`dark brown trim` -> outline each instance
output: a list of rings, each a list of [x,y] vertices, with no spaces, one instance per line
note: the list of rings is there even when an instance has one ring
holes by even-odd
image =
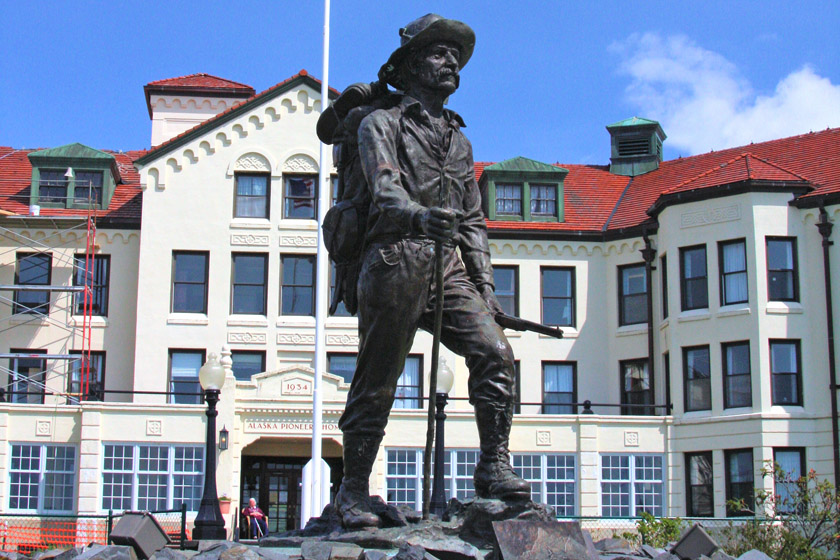
[[[304,253],[280,253],[280,275],[279,282],[280,286],[279,295],[279,305],[278,314],[281,316],[315,316],[315,312],[317,293],[317,275],[316,270],[317,264],[316,259],[316,255]],[[283,306],[283,290],[288,286],[283,282],[286,259],[304,259],[311,262],[312,270],[312,283],[309,287],[313,290],[309,314],[300,314],[284,313]],[[299,287],[303,288],[307,286],[294,284],[289,287],[296,288]]]
[[[170,300],[169,313],[200,313],[207,314],[208,310],[209,280],[209,251],[190,251],[172,250],[172,262],[170,286]],[[187,255],[200,255],[204,257],[205,264],[204,269],[204,298],[202,311],[183,311],[174,309],[174,296],[176,280],[176,264],[177,256],[182,254]]]
[[[705,487],[710,487],[711,511],[707,514],[701,514],[694,511],[692,506],[693,490],[694,486],[691,483],[691,459],[695,457],[703,457],[707,458],[709,467],[713,470],[714,464],[711,450],[699,452],[685,453],[685,474],[686,496],[686,515],[690,517],[714,517],[714,477],[712,472],[712,478],[709,485],[701,485]]]
[[[683,388],[684,412],[711,411],[713,407],[711,392],[711,363],[710,346],[708,345],[701,345],[682,347],[683,367]],[[689,352],[704,349],[707,353],[709,365],[709,375],[708,379],[709,387],[709,404],[708,408],[689,409],[688,361],[687,358]]]
[[[269,257],[268,253],[262,252],[231,252],[231,270],[230,293],[230,315],[267,315],[268,283],[268,279]],[[234,308],[235,293],[236,281],[235,283],[236,262],[236,258],[241,256],[244,257],[262,257],[264,260],[264,270],[262,286],[263,288],[263,294],[262,311],[259,313],[248,313],[236,312]],[[257,285],[255,284],[245,284],[248,285]]]
[[[264,172],[234,172],[234,186],[232,210],[232,217],[246,219],[261,219],[270,220],[271,212],[271,174]],[[265,210],[265,217],[238,216],[238,205],[237,200],[240,195],[238,195],[238,186],[239,178],[244,176],[257,177],[266,177]]]
[[[647,268],[647,263],[643,262],[639,262],[617,266],[617,274],[618,288],[617,292],[618,298],[618,305],[619,327],[646,323],[650,323],[650,305],[649,274]],[[648,314],[647,320],[634,323],[628,323],[625,317],[624,305],[624,298],[631,296],[637,296],[641,294],[625,294],[624,289],[623,274],[630,269],[636,269],[644,267],[646,276],[645,285],[646,293],[644,294],[646,298],[645,307]]]
[[[840,488],[840,427],[838,427],[838,404],[837,394],[835,346],[833,304],[832,297],[832,287],[830,271],[830,253],[829,249],[833,244],[830,238],[834,225],[829,219],[824,207],[820,205],[820,220],[816,225],[822,238],[824,273],[824,281],[826,313],[826,327],[828,348],[829,374],[829,388],[831,397],[833,456],[835,488]]]
[[[808,181],[778,181],[748,180],[728,184],[669,194],[661,194],[646,212],[650,217],[655,217],[667,207],[676,204],[701,201],[747,193],[771,193],[790,192],[796,197],[811,192],[814,188]]]
[[[718,256],[719,302],[720,306],[740,304],[749,302],[749,266],[746,253],[746,238],[740,238],[738,239],[726,240],[718,242]],[[724,260],[724,247],[741,243],[744,249],[744,268],[742,272],[744,274],[747,285],[747,299],[742,301],[725,301],[725,285],[726,275],[742,273],[740,271],[736,272],[726,272]]]
[[[732,449],[724,450],[725,460],[725,474],[726,498],[727,502],[733,498],[732,485],[732,475],[730,467],[730,459],[734,454],[750,453],[750,459],[752,479],[749,485],[752,490],[755,482],[754,450],[751,448],[740,448],[738,449]],[[745,511],[737,512],[730,510],[727,506],[727,517],[754,515],[752,511],[749,512]],[[749,510],[754,509],[754,497],[746,504]]]
[[[572,367],[572,379],[573,383],[572,392],[572,403],[577,403],[578,399],[577,361],[567,361],[549,360],[547,361],[541,361],[541,405],[540,414],[554,414],[545,412],[547,406],[571,406],[571,414],[577,414],[577,404],[545,403],[545,367],[548,365],[567,365]]]
[[[708,252],[706,244],[700,244],[679,248],[680,264],[680,287],[681,311],[689,311],[697,309],[709,309],[708,281],[708,271],[709,267],[708,258]],[[703,250],[705,266],[705,273],[704,277],[706,285],[706,306],[688,307],[687,298],[687,281],[685,267],[685,256],[687,252],[702,249]],[[696,276],[691,279],[697,279],[701,277]]]
[[[797,237],[793,236],[765,236],[765,256],[767,283],[767,297],[768,301],[777,301],[800,302],[800,297],[799,283],[798,242]],[[793,299],[781,298],[770,298],[770,292],[771,288],[770,281],[769,244],[772,241],[778,242],[787,241],[791,243],[792,251],[793,269],[791,269],[793,286]],[[783,271],[787,269],[772,269],[775,271]]]
[[[655,384],[653,372],[650,367],[651,359],[643,358],[628,359],[619,361],[620,401],[621,405],[630,405],[621,407],[620,415],[655,415],[655,409],[638,407],[638,410],[634,408],[627,397],[628,393],[625,392],[626,367],[635,364],[642,364],[647,366],[648,379],[650,388],[649,393],[650,397],[649,402],[642,403],[646,405],[654,405],[656,401],[655,396]]]
[[[576,328],[576,316],[577,312],[576,297],[576,266],[540,266],[540,312],[541,322],[546,325]],[[570,293],[571,311],[570,315],[571,323],[567,325],[563,324],[557,324],[549,323],[544,316],[544,303],[545,299],[544,286],[544,271],[553,270],[568,271],[570,274]],[[551,298],[554,299],[566,299],[564,298]]]
[[[653,384],[655,365],[654,364],[654,355],[655,351],[654,347],[653,306],[653,301],[652,286],[653,288],[652,274],[655,269],[653,263],[656,257],[656,250],[652,247],[649,236],[645,233],[643,238],[646,246],[640,251],[645,262],[646,272],[646,285],[647,295],[646,299],[647,313],[647,335],[648,363],[649,373],[651,380],[651,390],[655,393],[655,387]]]
[[[801,343],[801,339],[782,339],[772,338],[768,340],[771,389],[771,405],[776,406],[797,406],[804,407],[803,394],[803,381]],[[793,345],[796,352],[796,372],[778,372],[774,371],[773,366],[772,352],[774,344],[778,344]],[[776,402],[776,398],[774,389],[773,376],[777,374],[782,375],[787,375],[794,374],[796,378],[797,390],[797,402],[789,403]]]

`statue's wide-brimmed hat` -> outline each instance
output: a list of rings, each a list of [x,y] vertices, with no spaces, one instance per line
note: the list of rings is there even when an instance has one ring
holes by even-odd
[[[463,68],[472,56],[475,44],[475,33],[469,26],[462,22],[445,18],[436,14],[428,14],[411,22],[405,27],[400,29],[401,45],[393,52],[388,60],[381,68],[379,72],[379,79],[403,91],[405,87],[400,78],[400,67],[409,54],[432,43],[440,41],[454,42],[460,46],[459,68]]]

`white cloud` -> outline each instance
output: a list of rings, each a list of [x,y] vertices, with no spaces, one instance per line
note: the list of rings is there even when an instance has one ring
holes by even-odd
[[[840,86],[819,75],[808,65],[780,79],[772,95],[758,95],[735,65],[719,54],[702,48],[685,36],[663,37],[657,34],[632,34],[627,40],[613,44],[610,49],[621,57],[620,71],[632,79],[626,90],[627,100],[640,109],[638,116],[660,121],[668,137],[667,143],[671,146],[694,154],[783,137],[840,126]]]

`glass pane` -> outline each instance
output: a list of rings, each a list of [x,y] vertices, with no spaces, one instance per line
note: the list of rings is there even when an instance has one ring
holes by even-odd
[[[623,294],[625,295],[646,293],[646,272],[644,266],[636,266],[622,269],[622,278]]]
[[[793,244],[791,240],[767,240],[767,248],[768,268],[775,270],[791,270],[794,268],[793,263]]]
[[[350,383],[355,371],[357,356],[355,355],[330,355],[328,358],[328,371],[331,373],[342,377],[346,383]]]
[[[231,357],[233,362],[232,367],[234,375],[237,379],[250,380],[251,376],[263,372],[265,368],[264,364],[265,358],[265,353],[254,353],[233,351]]]
[[[543,269],[542,274],[543,297],[571,297],[572,293],[571,282],[571,271],[562,269]]]
[[[244,195],[264,197],[267,193],[267,187],[268,181],[266,176],[237,176],[237,195]]]
[[[749,344],[740,344],[736,345],[731,345],[726,347],[726,354],[727,374],[731,375],[746,374],[750,373],[750,367]]]
[[[207,257],[205,254],[187,254],[181,253],[175,255],[175,282],[197,282],[201,283],[205,282]]]
[[[724,273],[738,272],[746,270],[745,249],[745,245],[743,242],[726,244],[722,246],[723,260],[723,269]]]
[[[264,255],[236,255],[234,258],[234,282],[238,284],[240,283],[251,284],[263,284],[265,277],[265,265],[266,259]]]
[[[546,364],[544,367],[545,383],[545,390],[552,392],[573,392],[574,381],[573,366],[569,364]]]
[[[793,343],[785,343],[777,342],[771,344],[771,371],[774,373],[789,373],[797,371],[796,345]]]
[[[571,316],[572,308],[570,299],[545,299],[543,302],[543,321],[549,325],[572,325],[572,320]]]
[[[242,285],[234,287],[233,313],[240,314],[264,314],[265,310],[265,291],[263,286],[257,286]]]
[[[685,251],[684,254],[684,272],[686,278],[706,277],[706,259],[705,248],[698,248]]]

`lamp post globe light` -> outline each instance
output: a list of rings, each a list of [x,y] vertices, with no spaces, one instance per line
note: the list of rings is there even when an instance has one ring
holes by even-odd
[[[438,371],[436,398],[436,417],[435,452],[433,486],[430,507],[430,512],[441,517],[445,511],[447,503],[444,487],[444,468],[445,458],[444,423],[446,416],[444,410],[447,403],[449,393],[454,383],[454,374],[445,359],[441,357],[439,362]]]
[[[216,443],[215,439],[217,410],[216,405],[219,400],[220,390],[224,383],[225,377],[225,371],[215,353],[210,353],[207,362],[199,369],[199,380],[204,392],[204,397],[207,404],[207,417],[204,484],[203,493],[199,509],[194,522],[194,527],[192,535],[194,540],[226,540],[225,524],[221,512],[217,493],[216,478]]]

